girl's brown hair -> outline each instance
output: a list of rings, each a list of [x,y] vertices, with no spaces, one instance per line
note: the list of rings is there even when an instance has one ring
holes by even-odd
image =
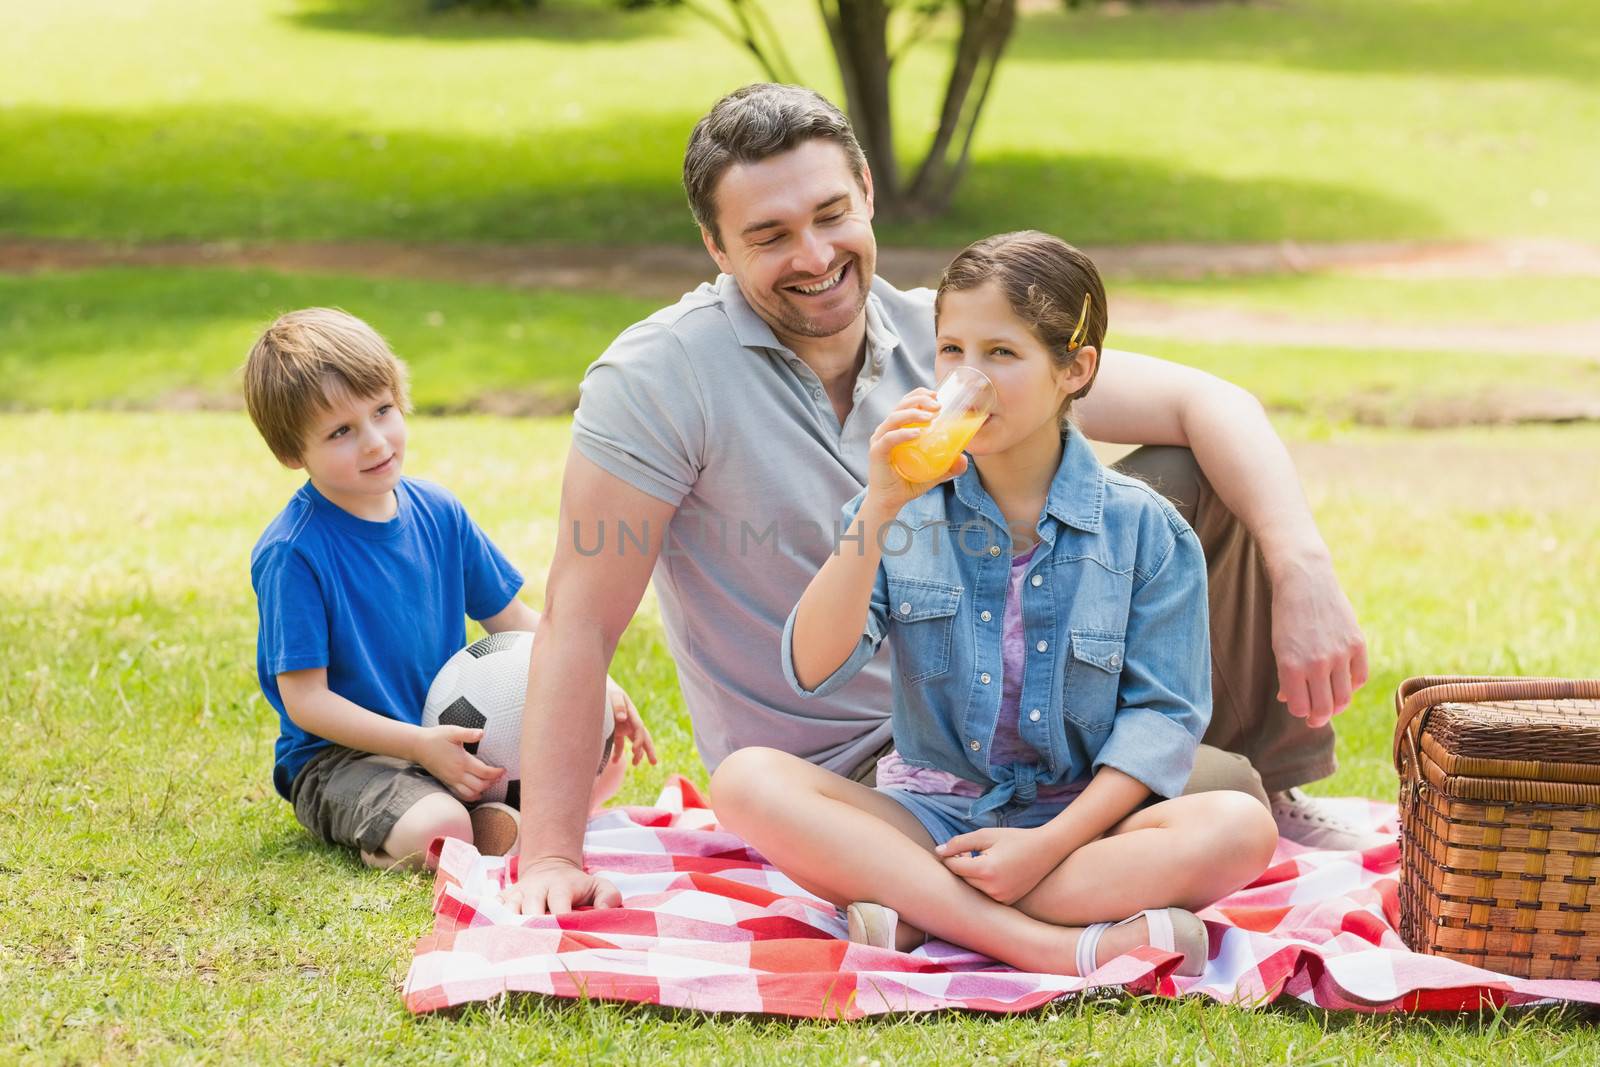
[[[945,292],[973,290],[991,282],[997,284],[1015,314],[1024,321],[1049,351],[1057,368],[1069,368],[1084,345],[1101,350],[1108,325],[1105,290],[1097,268],[1084,252],[1058,238],[1037,230],[998,234],[970,244],[947,267],[941,279],[935,305],[936,318]],[[1093,383],[1093,376],[1062,405],[1064,416],[1072,401],[1087,394]]]

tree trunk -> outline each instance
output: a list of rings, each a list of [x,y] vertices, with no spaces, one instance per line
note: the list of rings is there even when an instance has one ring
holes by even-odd
[[[970,151],[977,123],[993,83],[994,76],[1015,24],[1016,0],[960,0],[962,24],[936,134],[904,197],[904,211],[915,216],[935,215],[946,209],[970,159]],[[952,147],[959,145],[955,157],[951,158]]]
[[[846,108],[871,170],[877,205],[889,214],[895,215],[901,195],[901,181],[894,149],[892,112],[889,91],[891,68],[888,45],[889,7],[883,0],[819,0],[819,5],[835,55],[846,94]]]
[[[959,11],[961,27],[934,137],[911,182],[904,181],[895,151],[890,86],[896,54],[890,48],[889,23],[898,0],[817,0],[846,93],[846,109],[872,172],[877,210],[886,218],[914,218],[935,215],[946,209],[968,165],[976,127],[1015,24],[1016,0],[930,0],[932,7],[916,3],[912,30],[900,43],[900,51],[916,40],[943,8],[954,7]],[[720,18],[699,0],[677,0],[755,56],[773,80],[791,80],[791,69],[776,33],[755,0],[725,0],[733,19]]]

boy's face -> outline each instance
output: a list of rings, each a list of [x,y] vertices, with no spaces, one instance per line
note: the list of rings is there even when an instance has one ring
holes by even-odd
[[[405,418],[390,391],[375,396],[355,397],[343,389],[331,387],[327,395],[328,409],[314,417],[299,459],[285,464],[293,469],[304,469],[319,492],[337,505],[361,517],[392,513],[390,495],[401,477],[407,435]]]

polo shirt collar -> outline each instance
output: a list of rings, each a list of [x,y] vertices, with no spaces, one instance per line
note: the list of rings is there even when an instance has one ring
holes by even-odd
[[[729,274],[720,274],[716,283],[716,289],[725,309],[726,315],[739,343],[748,348],[784,349],[777,339],[770,326],[748,303],[733,276]]]
[[[778,339],[770,326],[750,305],[732,275],[722,274],[717,278],[716,289],[724,305],[729,322],[739,343],[748,348],[788,350]],[[890,325],[877,294],[869,292],[865,306],[867,352],[868,358],[865,373],[873,375],[881,365],[883,354],[899,346],[902,341]]]
[[[880,353],[890,351],[902,345],[901,339],[894,329],[878,295],[869,290],[866,305],[866,334],[869,350],[874,349]]]
[[[886,356],[901,346],[901,339],[893,329],[877,295],[869,292],[865,307],[865,321],[866,357],[862,371],[858,377],[858,389],[873,386],[881,379]]]

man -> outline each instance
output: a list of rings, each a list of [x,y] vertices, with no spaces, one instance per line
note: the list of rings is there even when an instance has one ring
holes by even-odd
[[[524,819],[519,882],[506,897],[528,914],[619,904],[615,888],[582,872],[582,838],[587,812],[582,771],[599,761],[598,732],[587,720],[601,706],[608,662],[653,575],[701,757],[712,770],[731,751],[753,743],[782,748],[865,782],[890,742],[889,666],[884,655],[829,699],[796,700],[781,676],[779,638],[788,613],[834,544],[839,508],[865,484],[870,433],[909,389],[930,385],[934,352],[931,292],[900,292],[876,276],[871,175],[845,116],[811,90],[763,83],[725,96],[696,126],[685,154],[684,183],[705,247],[723,275],[621,334],[585,376],[562,493],[558,544],[533,654],[522,753]],[[1190,789],[1227,786],[1267,792],[1281,831],[1298,840],[1341,848],[1361,842],[1296,788],[1334,770],[1332,718],[1366,679],[1365,645],[1283,447],[1253,396],[1203,372],[1129,353],[1107,352],[1094,393],[1076,408],[1082,430],[1094,440],[1147,445],[1121,465],[1173,498],[1201,537],[1211,582],[1215,710]]]

